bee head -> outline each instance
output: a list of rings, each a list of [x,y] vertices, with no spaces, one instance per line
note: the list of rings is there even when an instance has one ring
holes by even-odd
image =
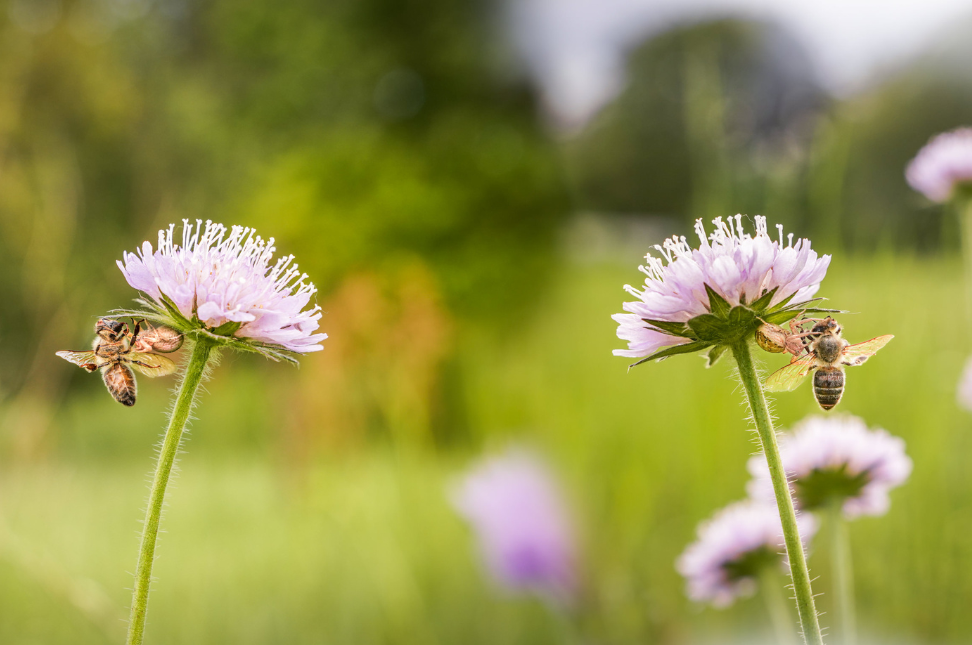
[[[123,335],[123,331],[126,326],[123,322],[107,318],[100,318],[95,325],[95,331],[97,335],[109,341],[116,341],[119,336]]]
[[[812,329],[812,332],[818,334],[831,333],[835,335],[840,335],[842,328],[836,320],[828,316],[823,320],[816,323]]]

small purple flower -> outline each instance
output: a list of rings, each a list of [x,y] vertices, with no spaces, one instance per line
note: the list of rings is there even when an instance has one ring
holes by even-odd
[[[966,363],[961,376],[957,390],[957,400],[960,406],[966,410],[972,412],[972,357],[970,357]]]
[[[780,436],[780,448],[783,464],[790,482],[796,506],[805,511],[819,509],[834,500],[843,500],[843,514],[848,519],[863,515],[883,515],[890,506],[889,491],[905,482],[912,471],[912,461],[905,453],[903,440],[892,436],[883,429],[870,430],[861,418],[846,416],[809,417],[795,427],[794,432]],[[753,477],[747,488],[752,498],[770,501],[775,499],[764,455],[756,455],[749,461],[748,468]]]
[[[955,190],[959,185],[972,182],[972,128],[964,127],[934,136],[918,153],[906,167],[906,178],[911,187],[933,201],[940,203],[945,202],[952,198]]]
[[[458,512],[471,524],[477,535],[487,571],[500,583],[514,590],[528,589],[567,605],[577,592],[576,551],[573,525],[560,491],[549,471],[537,458],[526,452],[511,451],[503,455],[485,461],[468,473],[454,494],[453,502]]]
[[[672,237],[656,248],[664,259],[646,255],[646,264],[638,268],[647,276],[642,290],[626,284],[625,289],[639,300],[624,303],[623,308],[627,313],[613,315],[613,319],[619,323],[617,335],[628,342],[628,349],[615,349],[614,355],[630,357],[647,357],[661,348],[690,342],[690,338],[666,333],[646,323],[646,319],[672,323],[686,323],[696,317],[710,313],[710,299],[706,289],[707,285],[731,306],[752,304],[762,296],[777,289],[766,306],[772,307],[788,299],[790,305],[806,302],[816,293],[832,258],[828,255],[818,257],[807,238],[794,241],[792,233],[784,239],[782,226],[778,226],[779,240],[769,237],[765,216],[755,216],[756,235],[752,236],[743,230],[741,214],[727,220],[715,218],[715,231],[707,237],[700,219],[696,222],[695,229],[700,241],[700,248],[692,248],[684,237]]]
[[[726,607],[740,597],[751,595],[755,592],[761,568],[769,566],[786,568],[784,541],[779,513],[775,504],[746,500],[730,504],[698,527],[698,540],[688,546],[676,562],[676,569],[687,579],[687,594],[694,601],[709,602],[718,607]],[[817,529],[816,518],[808,514],[798,514],[797,519],[800,534],[805,548]]]
[[[281,257],[272,264],[274,238],[265,241],[250,228],[234,226],[229,231],[221,224],[207,221],[204,230],[200,220],[194,226],[184,219],[181,245],[174,242],[174,224],[159,232],[158,249],[154,251],[150,242],[145,242],[137,254],[125,252],[118,265],[130,285],[148,295],[171,313],[173,307],[184,320],[177,328],[184,329],[197,321],[211,331],[227,325],[233,337],[280,347],[291,352],[304,353],[319,351],[326,334],[317,333],[320,307],[306,308],[316,289],[298,269],[291,256]]]

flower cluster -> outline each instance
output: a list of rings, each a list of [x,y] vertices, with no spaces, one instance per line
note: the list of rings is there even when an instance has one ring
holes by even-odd
[[[972,128],[964,127],[935,136],[923,147],[906,168],[906,178],[911,187],[925,195],[930,200],[941,203],[950,200],[954,195],[956,190],[965,184],[972,184]]]
[[[825,275],[831,259],[829,255],[818,256],[807,239],[794,240],[792,233],[785,238],[780,225],[778,240],[769,236],[765,217],[755,216],[756,235],[745,233],[740,214],[733,218],[712,220],[716,228],[708,238],[700,219],[694,226],[700,242],[699,248],[692,248],[685,238],[672,237],[656,248],[663,258],[647,255],[641,270],[647,277],[641,290],[626,284],[625,289],[639,300],[623,303],[624,313],[612,316],[619,324],[617,335],[628,342],[628,348],[613,350],[617,356],[658,358],[735,341],[754,331],[760,319],[776,323],[791,319],[798,314],[796,307],[811,300]]]
[[[530,589],[561,603],[569,604],[575,594],[577,585],[575,566],[576,556],[573,526],[560,492],[552,476],[538,459],[526,452],[512,452],[486,461],[469,473],[454,493],[453,502],[457,510],[473,527],[478,537],[486,568],[497,581],[513,590]]]
[[[905,454],[903,441],[881,429],[870,430],[862,419],[853,416],[819,417],[805,419],[792,432],[780,438],[781,455],[797,507],[806,511],[822,508],[829,503],[841,503],[844,516],[850,519],[862,515],[882,515],[889,509],[889,491],[905,482],[912,469],[911,459]],[[747,489],[753,498],[772,501],[774,496],[765,458],[760,454],[749,461],[749,469],[753,477]]]
[[[700,525],[697,540],[689,546],[678,559],[676,568],[687,579],[688,593],[691,600],[709,602],[718,607],[729,606],[736,598],[750,595],[755,591],[761,568],[786,566],[782,525],[776,504],[745,500],[730,505],[719,511],[714,517]],[[811,514],[800,514],[797,518],[800,534],[805,547],[816,532],[818,523]]]
[[[282,257],[273,262],[274,240],[265,241],[250,228],[234,226],[229,230],[221,224],[207,221],[204,228],[199,220],[194,226],[184,219],[181,245],[174,238],[174,224],[159,233],[157,250],[147,241],[137,253],[124,253],[118,265],[129,284],[152,298],[156,306],[150,307],[163,322],[180,330],[205,329],[215,334],[243,340],[252,346],[264,345],[302,354],[321,350],[326,334],[316,332],[321,315],[319,306],[306,308],[316,289],[298,269],[293,256]]]

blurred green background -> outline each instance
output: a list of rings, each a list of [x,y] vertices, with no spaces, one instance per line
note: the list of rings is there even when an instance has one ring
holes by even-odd
[[[702,518],[744,495],[745,462],[755,445],[730,367],[684,357],[627,371],[613,321],[645,251],[668,235],[689,233],[694,218],[760,212],[835,257],[821,294],[856,314],[842,321],[852,342],[891,332],[897,338],[875,361],[851,372],[842,408],[905,439],[916,470],[885,516],[852,524],[863,640],[874,644],[972,642],[972,489],[970,416],[955,405],[955,384],[970,346],[955,221],[904,185],[903,166],[931,134],[972,122],[972,77],[950,57],[919,55],[855,94],[835,97],[816,79],[794,41],[773,22],[732,18],[677,25],[627,50],[627,86],[584,125],[567,132],[545,117],[540,95],[505,32],[498,3],[436,0],[291,0],[7,0],[0,12],[0,495],[0,644],[115,643],[122,641],[147,482],[173,381],[141,381],[139,405],[126,410],[110,399],[99,380],[55,358],[54,351],[87,347],[95,317],[134,298],[113,262],[171,222],[200,218],[253,226],[297,258],[319,287],[326,347],[294,368],[227,354],[207,387],[168,498],[147,630],[151,643],[562,643],[564,626],[537,600],[506,595],[483,578],[468,530],[449,508],[446,490],[473,460],[514,442],[548,454],[573,502],[582,536],[585,579],[604,617],[593,629],[604,643],[751,643],[767,637],[768,622],[758,597],[721,611],[691,605],[672,566]],[[776,398],[775,412],[784,427],[816,411],[805,388]],[[822,542],[809,558],[823,612],[831,609],[827,551]]]

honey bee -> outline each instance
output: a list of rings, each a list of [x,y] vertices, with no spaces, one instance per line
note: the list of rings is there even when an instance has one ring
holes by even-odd
[[[815,335],[814,331],[804,331],[801,326],[816,319],[794,319],[789,322],[789,331],[775,324],[765,322],[755,331],[755,338],[759,347],[765,351],[773,353],[779,353],[790,352],[795,358],[806,350],[808,342],[804,339]]]
[[[137,386],[132,368],[149,377],[163,376],[173,373],[177,366],[170,358],[149,352],[154,351],[167,353],[177,350],[182,344],[182,335],[167,327],[153,327],[144,321],[135,322],[134,333],[130,331],[127,324],[110,318],[100,318],[95,325],[96,338],[91,351],[60,351],[55,354],[91,373],[101,368],[104,383],[115,400],[127,406],[133,406],[136,400]]]
[[[880,336],[862,343],[852,345],[841,337],[842,329],[838,322],[829,316],[824,319],[806,319],[815,323],[810,333],[811,339],[807,345],[807,355],[803,357],[794,356],[790,363],[769,376],[765,383],[766,391],[793,391],[811,371],[816,370],[813,381],[813,393],[822,410],[830,410],[838,404],[843,394],[845,382],[844,366],[861,365],[889,342],[894,335]]]

